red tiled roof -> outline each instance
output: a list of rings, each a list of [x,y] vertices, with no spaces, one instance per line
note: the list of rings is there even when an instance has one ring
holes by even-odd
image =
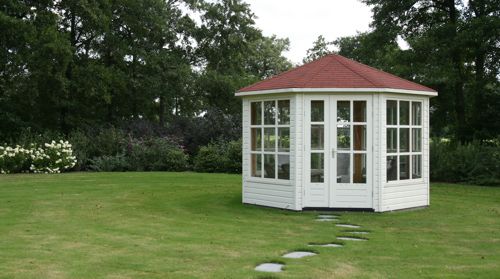
[[[336,54],[328,55],[316,60],[254,84],[240,89],[237,93],[269,90],[284,89],[319,88],[317,89],[331,88],[354,89],[397,89],[432,92],[438,93],[430,88],[404,79],[360,63]]]

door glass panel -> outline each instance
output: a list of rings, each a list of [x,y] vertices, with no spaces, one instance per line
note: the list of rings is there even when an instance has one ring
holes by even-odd
[[[353,183],[366,183],[366,154],[354,154],[354,160],[353,179]]]
[[[387,115],[387,120],[386,118],[387,125],[397,125],[397,101],[393,100],[388,100],[387,103],[387,109],[386,107]]]
[[[252,128],[251,131],[251,150],[254,151],[260,151],[262,147],[262,134],[261,136],[262,131],[261,128]]]
[[[412,125],[421,125],[421,120],[422,116],[421,109],[421,103],[419,102],[412,102]]]
[[[264,154],[264,177],[267,178],[275,178],[275,155],[273,154]]]
[[[264,104],[264,124],[267,125],[275,125],[275,113],[276,115],[275,101],[265,101]]]
[[[337,104],[337,122],[350,122],[350,101],[338,101]]]
[[[399,151],[402,152],[409,152],[409,128],[400,128],[400,142]]]
[[[264,150],[267,151],[271,151],[271,152],[275,151],[276,146],[275,145],[276,143],[275,128],[264,128]]]
[[[387,153],[396,153],[397,151],[397,128],[387,128]]]
[[[337,127],[337,149],[340,150],[350,150],[350,125],[342,125],[338,124]]]
[[[366,150],[366,125],[355,125],[353,126],[354,132],[354,150]]]
[[[262,115],[261,102],[252,102],[251,105],[251,125],[262,125]]]
[[[412,158],[412,178],[414,179],[421,178],[422,176],[422,170],[421,166],[422,162],[422,155],[413,155]]]
[[[262,177],[262,158],[261,154],[251,154],[251,175],[254,177]]]
[[[350,153],[338,153],[337,156],[337,183],[350,183]]]
[[[278,151],[281,152],[289,152],[290,150],[290,128],[278,128]]]
[[[324,153],[311,153],[311,164],[310,168],[311,172],[311,182],[316,183],[320,183],[324,182]]]
[[[286,180],[290,179],[290,155],[278,155],[278,179],[286,179]]]
[[[410,172],[409,165],[409,155],[401,155],[400,158],[400,180],[405,180],[410,178],[410,175],[409,170]]]
[[[400,113],[400,125],[409,125],[409,101],[400,101],[400,109],[399,107]]]
[[[387,181],[393,181],[397,180],[397,156],[387,156],[387,162],[386,160],[387,167],[386,165],[387,173]]]
[[[421,143],[422,139],[421,134],[421,128],[413,128],[412,131],[412,151],[415,152],[421,152]]]
[[[323,150],[324,148],[324,125],[311,125],[311,150]]]
[[[278,124],[281,125],[286,125],[290,124],[290,101],[288,100],[279,100],[278,103]]]
[[[366,101],[354,101],[353,104],[354,110],[353,121],[356,122],[366,122]]]
[[[311,101],[311,122],[323,122],[324,120],[324,101]]]

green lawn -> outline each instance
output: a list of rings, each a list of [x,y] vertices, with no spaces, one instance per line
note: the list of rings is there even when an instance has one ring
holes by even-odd
[[[275,260],[286,262],[286,270],[276,278],[417,278],[426,277],[491,278],[500,276],[500,188],[437,184],[431,186],[431,207],[422,210],[386,213],[341,212],[343,221],[361,225],[372,231],[367,242],[348,242],[344,248],[318,248],[319,255],[303,259],[280,259],[282,253],[306,246],[308,242],[332,242],[342,231],[330,223],[313,221],[317,212],[293,212],[241,204],[241,177],[236,175],[181,173],[73,173],[58,175],[0,175],[0,278],[269,278],[267,274],[252,271],[255,265],[264,261]]]

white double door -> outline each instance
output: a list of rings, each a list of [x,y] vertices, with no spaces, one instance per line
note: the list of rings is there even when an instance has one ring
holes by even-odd
[[[304,207],[357,208],[372,208],[372,111],[372,97],[368,95],[343,96],[327,95],[318,95],[316,96],[306,96],[304,100],[305,115],[304,124],[305,129],[304,180],[304,188],[303,195]]]

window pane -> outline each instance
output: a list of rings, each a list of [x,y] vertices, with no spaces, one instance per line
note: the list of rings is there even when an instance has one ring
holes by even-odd
[[[354,107],[354,116],[353,114],[354,120],[352,121],[357,122],[366,122],[366,101],[354,101],[353,105]]]
[[[324,182],[324,153],[311,153],[311,164],[310,168],[311,176],[311,182],[320,183]]]
[[[387,171],[387,181],[393,181],[397,180],[397,156],[387,156],[387,163],[386,161],[387,167],[386,165]]]
[[[276,115],[275,101],[265,101],[264,104],[264,124],[269,125],[275,125],[275,113]]]
[[[353,179],[353,183],[366,183],[366,154],[354,154],[354,160]]]
[[[421,178],[422,176],[422,167],[421,169],[422,163],[422,155],[413,155],[412,158],[412,178],[414,179]]]
[[[311,125],[311,149],[314,150],[323,150],[324,148],[324,126],[322,125]]]
[[[275,128],[264,128],[264,150],[267,151],[275,151],[276,146],[275,145],[276,143]]]
[[[260,154],[251,154],[251,175],[254,177],[262,177],[262,155]]]
[[[397,125],[397,101],[392,100],[388,100],[387,103],[387,107],[386,112],[387,116],[387,125]]]
[[[396,153],[397,151],[397,128],[387,128],[387,136],[386,134],[387,142],[387,153]]]
[[[350,101],[338,101],[337,104],[337,122],[350,122]]]
[[[422,139],[421,134],[421,128],[413,128],[412,131],[412,151],[415,152],[421,152],[421,143]]]
[[[252,128],[251,131],[251,150],[254,151],[260,151],[262,147],[262,129],[260,128]]]
[[[273,154],[264,154],[264,177],[267,178],[275,178],[275,155]]]
[[[355,125],[353,126],[354,132],[354,150],[366,150],[366,125]]]
[[[400,175],[399,179],[401,180],[405,180],[410,178],[409,167],[409,155],[404,155],[400,156],[400,164],[399,162],[400,170]]]
[[[409,101],[400,101],[400,109],[399,107],[400,113],[400,120],[399,124],[402,125],[409,125]]]
[[[412,125],[421,125],[421,121],[422,116],[421,109],[421,103],[419,102],[412,102]]]
[[[281,152],[289,152],[290,150],[290,128],[278,128],[278,151]]]
[[[337,149],[340,150],[350,150],[350,125],[337,125]]]
[[[290,123],[290,101],[288,100],[282,100],[278,101],[278,124],[283,125],[291,124]]]
[[[338,153],[337,160],[337,183],[350,183],[350,154],[348,153]]]
[[[402,152],[409,152],[409,128],[400,128],[400,140],[399,151]]]
[[[252,102],[251,105],[251,124],[254,125],[262,125],[262,117],[261,102]]]
[[[324,101],[311,101],[311,122],[323,122],[324,120]]]
[[[282,179],[289,180],[290,178],[290,156],[288,155],[278,155],[278,179]]]

